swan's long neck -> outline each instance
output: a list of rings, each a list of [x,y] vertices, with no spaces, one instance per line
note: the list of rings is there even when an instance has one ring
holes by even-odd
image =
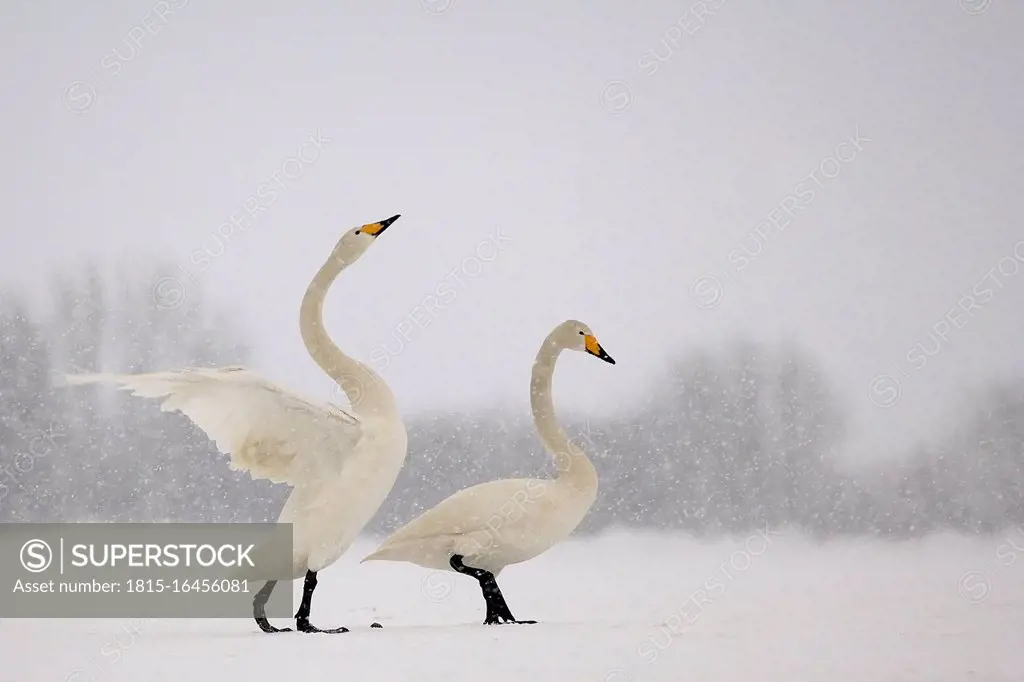
[[[323,321],[323,305],[327,292],[340,273],[357,259],[336,252],[319,270],[307,288],[300,309],[300,328],[303,340],[311,357],[344,391],[353,409],[362,416],[373,415],[381,417],[395,417],[398,413],[393,395],[381,378],[368,367],[343,353],[327,334]]]
[[[553,403],[552,392],[552,382],[556,361],[562,349],[555,342],[552,338],[548,336],[537,355],[533,366],[531,380],[531,405],[535,424],[545,449],[553,456],[558,472],[558,480],[581,490],[596,490],[598,480],[596,470],[584,452],[577,446],[571,443],[558,422]]]

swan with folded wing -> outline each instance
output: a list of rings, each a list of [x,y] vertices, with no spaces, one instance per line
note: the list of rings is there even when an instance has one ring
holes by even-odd
[[[596,470],[584,452],[569,440],[557,421],[552,398],[552,380],[556,361],[562,350],[583,351],[614,365],[614,360],[605,352],[588,326],[579,321],[569,320],[559,325],[545,338],[533,365],[531,383],[531,406],[536,427],[545,448],[554,459],[558,473],[555,479],[510,479],[487,482],[457,492],[395,532],[372,554],[363,559],[411,562],[427,568],[451,570],[478,580],[486,606],[485,624],[535,623],[515,620],[495,580],[504,567],[536,557],[569,535],[583,519],[596,499],[598,479]]]

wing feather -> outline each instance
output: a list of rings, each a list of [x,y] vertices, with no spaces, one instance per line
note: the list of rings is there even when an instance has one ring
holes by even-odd
[[[358,418],[329,404],[316,404],[277,386],[255,373],[240,367],[226,367],[218,369],[189,369],[130,375],[122,374],[74,374],[63,377],[68,385],[114,384],[138,397],[164,398],[159,408],[166,412],[182,412],[214,442],[220,452],[230,456],[230,468],[248,471],[253,478],[295,485],[338,473],[363,434]]]

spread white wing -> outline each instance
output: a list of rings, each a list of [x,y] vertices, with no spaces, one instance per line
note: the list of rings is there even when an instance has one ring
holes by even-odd
[[[161,405],[161,411],[180,411],[215,442],[219,452],[230,455],[231,469],[248,471],[253,478],[295,485],[332,476],[340,471],[348,454],[353,451],[362,434],[360,421],[351,414],[327,404],[318,405],[289,392],[241,366],[216,369],[186,369],[143,374],[74,374],[63,377],[68,385],[110,383],[139,397],[166,398]]]

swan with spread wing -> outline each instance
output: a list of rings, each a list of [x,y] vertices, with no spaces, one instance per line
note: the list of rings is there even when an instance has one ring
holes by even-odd
[[[293,486],[278,522],[293,524],[293,553],[291,574],[268,580],[252,601],[254,618],[263,632],[286,632],[291,628],[276,628],[268,622],[264,608],[278,580],[304,578],[303,598],[295,615],[297,631],[338,633],[349,631],[344,627],[322,630],[308,621],[318,572],[334,563],[345,552],[388,495],[404,463],[407,450],[407,434],[392,392],[371,368],[344,354],[330,339],[323,324],[323,303],[329,287],[343,270],[357,261],[386,229],[401,216],[396,215],[388,219],[354,228],[344,234],[308,287],[300,308],[300,332],[311,358],[345,391],[352,412],[307,400],[244,368],[186,369],[133,375],[103,374],[66,375],[66,384],[113,383],[139,397],[162,398],[161,411],[180,411],[208,435],[222,454],[230,455],[230,468],[249,472],[252,477]]]

